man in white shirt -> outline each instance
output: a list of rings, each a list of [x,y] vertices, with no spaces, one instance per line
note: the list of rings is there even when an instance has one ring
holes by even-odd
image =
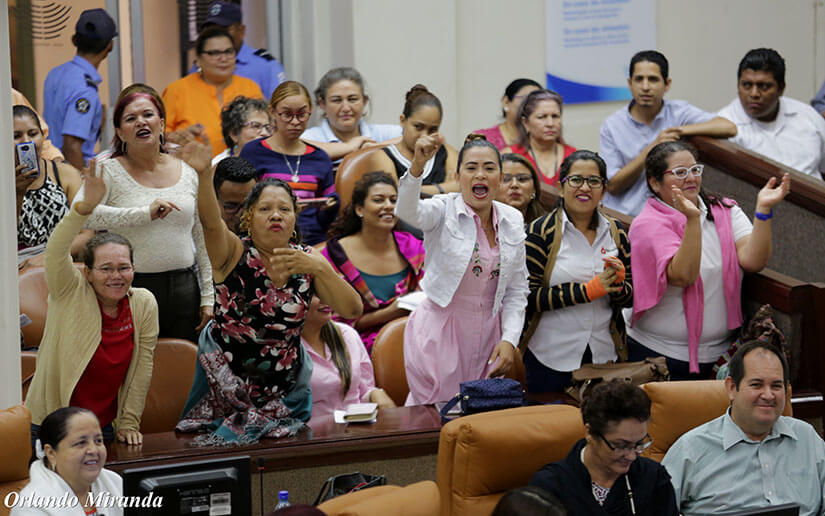
[[[774,49],[760,48],[750,50],[740,62],[738,70],[738,97],[717,113],[736,124],[738,131],[731,141],[808,175],[822,179],[825,172],[825,118],[809,105],[794,99],[782,96],[785,88],[785,61]]]

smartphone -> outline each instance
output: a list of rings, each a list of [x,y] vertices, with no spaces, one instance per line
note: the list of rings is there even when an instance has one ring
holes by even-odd
[[[40,172],[39,169],[39,161],[37,155],[35,144],[32,142],[24,142],[22,143],[16,144],[16,151],[19,164],[22,164],[26,165],[26,170],[37,170],[35,177],[39,177]]]
[[[329,197],[318,197],[316,198],[312,198],[298,199],[297,203],[302,206],[307,206],[322,207],[326,206]]]

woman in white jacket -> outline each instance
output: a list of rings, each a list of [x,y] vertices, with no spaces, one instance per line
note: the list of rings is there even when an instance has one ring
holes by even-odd
[[[122,480],[116,473],[103,469],[107,455],[100,426],[95,415],[87,409],[76,407],[64,407],[53,412],[44,419],[40,427],[40,436],[36,446],[38,459],[30,465],[30,481],[18,495],[11,494],[4,502],[11,507],[11,516],[38,515],[91,515],[122,516],[124,510],[115,503],[122,495]]]
[[[437,134],[421,136],[416,142],[414,158],[408,171],[400,180],[396,214],[407,223],[422,229],[424,236],[426,274],[420,284],[428,298],[410,315],[404,334],[405,369],[410,390],[406,405],[428,404],[449,399],[458,391],[460,382],[507,374],[512,366],[523,323],[528,291],[524,241],[523,217],[517,209],[495,201],[501,175],[501,160],[498,150],[482,136],[469,135],[458,157],[458,178],[461,192],[438,195],[426,200],[419,200],[424,165],[443,143],[443,136]]]

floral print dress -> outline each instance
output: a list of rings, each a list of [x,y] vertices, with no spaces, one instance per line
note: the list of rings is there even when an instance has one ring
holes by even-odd
[[[262,259],[249,238],[245,237],[241,240],[245,248],[242,257],[230,275],[221,283],[215,286],[216,298],[211,336],[222,349],[233,373],[245,381],[250,399],[259,408],[272,398],[280,398],[294,387],[303,364],[300,336],[313,292],[311,274],[292,275],[283,287],[276,287],[268,276]],[[289,244],[293,248],[310,252],[305,246]]]

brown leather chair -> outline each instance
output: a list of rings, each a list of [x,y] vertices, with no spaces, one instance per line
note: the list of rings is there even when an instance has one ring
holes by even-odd
[[[36,367],[37,352],[31,351],[21,351],[21,368],[22,390],[22,401],[24,401],[33,378]]]
[[[379,145],[354,151],[346,155],[343,159],[338,168],[335,179],[335,184],[336,192],[340,198],[340,203],[341,209],[350,203],[355,183],[367,173],[373,171],[370,165],[371,155],[375,152],[384,152],[380,150],[398,139],[385,142]]]
[[[46,280],[44,267],[28,267],[19,272],[18,279],[19,308],[21,314],[25,314],[33,321],[21,329],[26,348],[39,347],[45,328],[49,290]],[[85,265],[81,263],[74,263],[75,267],[81,271],[85,270]]]
[[[389,514],[400,516],[437,516],[439,512],[439,491],[436,483],[429,480],[425,480],[402,488],[398,486],[380,486],[337,497],[317,506],[328,516],[383,516]]]
[[[385,390],[398,406],[403,406],[409,393],[409,388],[406,377],[403,347],[404,330],[408,317],[405,316],[386,323],[377,335],[372,348],[372,361],[374,369],[376,386]]]
[[[651,416],[648,426],[648,432],[653,440],[652,444],[642,455],[660,462],[668,450],[679,437],[690,430],[722,415],[731,404],[723,380],[693,381],[653,382],[641,385],[651,399]],[[792,416],[789,388],[783,415]]]
[[[46,283],[44,267],[33,267],[27,269],[18,275],[19,307],[21,314],[25,314],[32,320],[31,324],[21,328],[25,347],[39,347],[44,331],[47,311],[48,287]]]
[[[510,489],[527,485],[534,473],[545,464],[563,459],[569,452],[575,442],[584,437],[585,431],[579,409],[568,405],[543,405],[516,408],[472,415],[458,418],[446,424],[441,430],[438,454],[437,479],[440,495],[442,516],[456,516],[490,514],[501,497]]]
[[[181,339],[162,338],[158,340],[154,355],[154,366],[150,386],[147,394],[145,406],[141,421],[140,432],[145,433],[151,433],[172,431],[179,420],[193,381],[197,357],[197,346],[190,341]]]
[[[9,493],[18,492],[29,483],[29,462],[31,455],[31,440],[30,433],[31,415],[28,409],[19,405],[0,411],[0,435],[2,439],[0,446],[0,516],[7,516],[11,510],[2,502]]]

